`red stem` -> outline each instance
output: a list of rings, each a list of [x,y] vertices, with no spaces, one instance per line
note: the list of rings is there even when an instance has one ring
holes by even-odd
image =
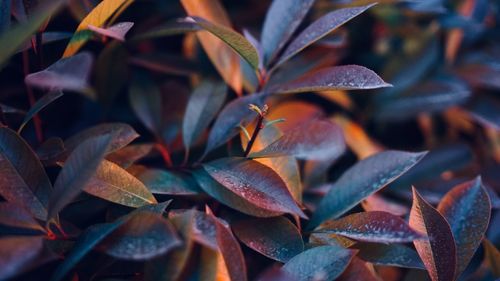
[[[36,133],[37,139],[40,143],[43,142],[43,133],[42,129],[41,120],[38,114],[35,114],[33,118]],[[27,76],[29,73],[29,58],[28,53],[27,51],[23,51],[23,68],[24,76]],[[31,108],[34,105],[36,101],[33,90],[30,86],[26,85],[27,94],[30,105]]]
[[[173,166],[173,162],[172,162],[169,150],[167,146],[164,141],[159,138],[157,138],[157,142],[156,147],[160,153],[165,162],[167,167],[171,167]]]

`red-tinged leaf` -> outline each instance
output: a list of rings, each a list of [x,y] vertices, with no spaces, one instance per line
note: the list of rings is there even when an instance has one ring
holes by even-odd
[[[97,169],[94,175],[87,183],[83,189],[86,192],[102,199],[126,206],[136,208],[146,205],[157,203],[156,199],[142,182],[115,163],[105,160],[104,159]]]
[[[216,83],[208,81],[204,81],[193,91],[188,102],[183,121],[183,139],[184,145],[187,149],[198,139],[219,111],[226,99],[227,89],[225,85],[221,83]]]
[[[317,119],[305,122],[291,130],[284,132],[284,135],[263,149],[249,156],[253,158],[285,156],[294,156],[301,159],[326,160],[336,159],[344,153],[345,149],[345,143],[341,128],[329,121]]]
[[[0,269],[0,279],[5,280],[9,279],[26,270],[32,266],[38,259],[43,259],[42,253],[43,249],[43,237],[18,236],[20,237],[4,237],[0,238]]]
[[[405,206],[396,202],[387,200],[382,195],[374,194],[365,199],[361,204],[364,210],[369,212],[370,211],[382,211],[390,213],[397,216],[403,216],[409,213],[409,209]]]
[[[437,208],[437,209],[444,217],[450,225],[456,245],[457,261],[456,277],[459,277],[469,263],[480,244],[488,228],[491,210],[491,204],[487,193],[482,184],[481,179],[479,177],[474,180],[466,182],[456,186],[443,197]]]
[[[203,165],[206,172],[219,183],[232,192],[252,204],[261,208],[271,210],[275,212],[280,212],[294,214],[304,218],[306,217],[293,198],[282,179],[270,168],[255,161],[242,158],[223,158]]]
[[[339,276],[347,267],[353,257],[357,252],[353,250],[350,250],[335,246],[320,246],[309,249],[294,257],[285,264],[282,269],[291,274],[293,278],[298,281],[330,280],[333,280]]]
[[[227,104],[217,117],[208,137],[207,143],[204,155],[223,144],[236,135],[239,131],[238,125],[245,124],[250,121],[255,117],[255,112],[254,112],[248,108],[249,104],[254,104],[258,106],[262,106],[266,97],[265,95],[259,93],[239,98],[236,99]]]
[[[304,250],[304,244],[300,233],[296,226],[291,223],[290,220],[280,216],[280,217],[264,219],[251,219],[239,221],[231,226],[237,238],[250,248],[270,258],[284,263],[300,253]]]
[[[101,35],[115,39],[119,41],[125,41],[125,36],[134,25],[134,23],[132,22],[120,22],[109,27],[105,28],[98,27],[90,24],[86,27],[90,30]]]
[[[429,240],[415,240],[414,245],[426,268],[430,276],[433,281],[450,281],[455,279],[455,274],[457,261],[456,248],[452,232],[448,223],[444,217],[434,208],[423,199],[413,187],[413,203],[410,215],[410,220],[409,225],[414,229],[428,236]]]
[[[182,243],[178,237],[172,225],[162,215],[149,212],[138,212],[112,233],[99,245],[99,249],[116,258],[131,260],[144,260],[153,258],[167,253]]]
[[[423,238],[421,234],[411,229],[405,221],[399,217],[386,212],[374,211],[372,212],[367,212],[357,213],[335,220],[328,221],[321,225],[317,230],[319,232],[333,233],[357,240],[369,242],[390,243],[404,243],[411,242],[415,240]]]
[[[343,281],[378,281],[381,279],[376,275],[375,271],[368,268],[369,264],[354,256],[349,265],[339,278],[338,280]]]
[[[238,242],[234,236],[228,224],[224,221],[214,216],[214,215],[210,209],[207,209],[207,212],[210,218],[214,221],[216,233],[217,243],[227,269],[230,280],[236,280],[247,281],[247,271],[243,253]]]
[[[106,159],[116,164],[125,169],[129,167],[138,161],[150,154],[153,148],[153,144],[146,143],[142,144],[130,145],[113,152],[106,156]]]
[[[272,67],[277,67],[310,45],[324,37],[328,34],[362,13],[376,4],[372,4],[367,6],[346,8],[333,11],[323,16],[314,22],[305,29],[290,43],[281,56],[277,64]]]
[[[293,81],[271,87],[267,92],[274,93],[286,94],[319,91],[336,90],[360,90],[375,89],[387,87],[391,87],[392,85],[385,82],[373,71],[361,66],[355,65],[347,65],[341,66],[329,67],[321,69],[305,75]]]
[[[151,54],[144,54],[136,56],[129,58],[128,62],[133,65],[147,69],[156,72],[172,75],[188,76],[196,74],[200,71],[197,63],[191,60],[182,57],[161,53],[153,53]]]
[[[45,95],[38,100],[30,109],[26,114],[26,115],[17,132],[18,132],[19,135],[20,133],[25,126],[36,114],[55,100],[61,97],[64,94],[60,91],[54,91]]]
[[[234,193],[211,177],[204,169],[198,169],[193,173],[198,184],[206,193],[221,203],[229,207],[249,215],[259,217],[272,217],[282,215],[284,211],[275,211],[276,207],[270,206],[266,206],[262,207],[253,203]]]
[[[264,273],[260,274],[256,281],[296,281],[296,279],[292,277],[292,275],[287,272],[283,270],[281,270],[281,268],[277,266],[274,266],[264,271]]]
[[[90,181],[92,177],[96,172],[106,153],[109,149],[112,139],[112,135],[102,135],[85,140],[73,150],[64,164],[63,168],[59,174],[54,185],[54,190],[50,198],[48,213],[48,219],[55,218],[60,211],[68,204],[78,196],[83,189]]]
[[[91,127],[82,131],[65,140],[64,144],[68,152],[72,151],[80,144],[84,141],[88,139],[100,136],[107,135],[113,135],[112,139],[107,152],[108,153],[118,150],[124,147],[135,139],[139,136],[135,130],[129,125],[124,123],[103,123],[92,127]]]
[[[177,195],[197,195],[200,191],[195,180],[190,175],[179,172],[156,169],[132,169],[128,171],[140,180],[148,189],[148,190],[154,194]]]
[[[0,128],[0,195],[8,201],[18,204],[28,210],[37,218],[41,220],[46,220],[49,198],[52,191],[52,184],[47,176],[43,167],[32,148],[17,134],[13,131],[5,127]]]
[[[59,60],[47,68],[41,71],[27,75],[24,82],[30,86],[45,89],[56,91],[59,90],[68,90],[80,92],[85,94],[89,92],[89,81],[90,73],[93,61],[93,57],[90,53],[84,52],[70,57]],[[90,99],[94,97],[89,94]]]
[[[264,60],[266,65],[269,65],[273,59],[285,45],[291,36],[303,20],[314,2],[313,0],[292,0],[286,1],[278,0],[274,0],[271,5],[266,15],[261,35],[261,42],[264,54]]]
[[[326,220],[330,218],[337,218],[352,208],[366,198],[392,182],[406,172],[417,163],[425,156],[426,152],[416,153],[397,151],[386,151],[374,155],[358,162],[344,173],[336,182],[332,184],[328,192],[320,202],[309,223],[308,227],[312,229]]]
[[[190,227],[191,237],[193,240],[202,245],[215,251],[219,250],[218,249],[218,244],[216,235],[216,227],[215,223],[211,217],[207,214],[203,212],[190,209],[192,210],[175,210],[169,214],[170,218],[174,221],[179,221],[180,218],[185,221],[188,216],[191,217],[191,224],[185,227]]]
[[[365,243],[358,243],[353,247],[359,250],[358,255],[356,255],[365,261],[378,265],[399,267],[406,268],[425,269],[425,267],[416,251],[406,246],[398,244],[393,244]]]
[[[37,222],[31,213],[20,205],[8,202],[0,202],[0,225],[29,230],[34,231],[38,233],[46,233],[45,229]]]
[[[259,68],[259,56],[257,51],[253,45],[243,36],[235,31],[225,26],[216,24],[199,17],[189,17],[184,20],[186,21],[195,23],[203,29],[218,37],[219,39],[223,41],[242,57],[246,61],[256,70]]]
[[[492,272],[495,278],[500,278],[500,252],[489,240],[485,239],[483,239],[483,246],[485,250],[485,260],[487,264]]]

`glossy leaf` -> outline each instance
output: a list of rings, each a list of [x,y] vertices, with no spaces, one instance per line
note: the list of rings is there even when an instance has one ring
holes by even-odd
[[[410,215],[410,226],[416,230],[427,235],[430,239],[426,240],[415,240],[414,245],[426,268],[430,276],[433,281],[441,281],[454,280],[457,262],[456,249],[452,232],[448,223],[442,215],[422,198],[413,187],[413,203]]]
[[[410,228],[404,220],[397,216],[384,212],[374,211],[372,212],[365,212],[357,213],[335,220],[328,221],[321,225],[316,231],[336,234],[360,241],[386,243],[404,243],[411,242],[415,240],[423,238],[423,235]]]
[[[88,24],[87,28],[98,34],[121,41],[125,41],[125,36],[134,25],[134,23],[132,22],[122,22],[115,24],[107,28],[103,28]]]
[[[184,116],[183,125],[183,138],[184,146],[188,148],[198,139],[216,115],[222,106],[226,98],[227,90],[224,84],[205,81],[200,84],[191,94]]]
[[[466,182],[456,186],[443,197],[437,208],[450,225],[456,245],[457,261],[456,277],[459,277],[471,260],[478,247],[479,247],[488,227],[491,210],[491,205],[489,197],[486,191],[482,185],[481,179],[479,177],[474,180]]]
[[[368,211],[382,211],[390,213],[397,216],[403,216],[409,213],[409,209],[404,205],[397,203],[393,201],[386,200],[382,195],[374,194],[365,199],[361,204],[364,210]]]
[[[91,25],[96,27],[100,27],[118,11],[119,12],[123,11],[124,8],[131,4],[134,0],[104,0],[97,5],[80,23],[75,32],[64,52],[63,57],[69,57],[77,53],[78,51],[85,43],[91,37],[91,33],[88,30],[88,26]]]
[[[368,243],[358,243],[353,247],[359,250],[357,256],[366,261],[378,265],[392,266],[399,267],[408,268],[425,269],[424,265],[416,251],[406,246],[398,244],[390,244]]]
[[[35,153],[29,145],[18,135],[13,131],[3,126],[0,130],[0,193],[2,197],[27,209],[37,218],[41,220],[46,220],[49,197],[52,191],[52,185]]]
[[[345,8],[333,11],[323,16],[314,22],[301,32],[288,46],[280,57],[279,61],[274,67],[278,66],[292,57],[308,46],[319,40],[342,25],[359,15],[374,5],[374,4],[360,7]]]
[[[55,91],[60,90],[67,90],[76,91],[84,93],[88,92],[89,82],[88,82],[93,61],[93,57],[90,53],[84,52],[85,53],[80,53],[71,57],[64,58],[56,62],[47,68],[41,71],[27,75],[25,78],[25,83],[31,86]]]
[[[200,191],[194,179],[189,175],[173,171],[162,170],[158,169],[146,169],[139,171],[132,171],[132,174],[138,178],[149,190],[151,192],[155,194],[176,195],[195,195]]]
[[[37,233],[46,233],[45,229],[37,222],[33,216],[28,210],[17,204],[12,203],[8,202],[0,202],[0,225],[29,230],[35,231]]]
[[[143,183],[118,165],[104,159],[97,169],[94,176],[88,181],[83,190],[88,193],[100,198],[119,204],[126,206],[137,208],[145,205],[157,203],[156,199],[154,197]]]
[[[255,117],[255,113],[248,108],[249,104],[254,104],[258,106],[262,106],[266,96],[262,94],[256,94],[236,99],[227,104],[219,114],[209,134],[205,151],[205,154],[220,146],[236,135],[239,131],[238,124],[244,124],[251,121]]]
[[[30,264],[36,262],[36,260],[41,258],[40,256],[43,249],[43,237],[17,236],[12,237],[4,237],[0,238],[0,266],[2,269],[0,272],[0,279],[6,280],[11,278],[30,267]]]
[[[77,197],[84,188],[90,181],[92,177],[96,172],[110,146],[112,138],[110,135],[104,135],[91,138],[84,141],[73,150],[64,164],[63,168],[59,174],[54,185],[54,190],[50,198],[48,213],[48,218],[52,219],[68,204]]]
[[[103,249],[107,254],[119,259],[136,260],[144,260],[153,258],[169,252],[170,251],[181,244],[181,240],[178,237],[172,225],[162,215],[149,212],[138,212],[123,224],[111,234],[100,244],[99,248]]]
[[[270,258],[284,263],[303,251],[304,249],[304,244],[299,230],[287,219],[283,217],[275,217],[277,218],[259,219],[251,219],[239,221],[232,225],[232,228],[239,240],[252,249]]]
[[[337,218],[355,206],[367,197],[381,189],[405,173],[425,156],[426,152],[414,153],[399,151],[385,151],[372,156],[360,161],[349,169],[332,185],[328,192],[320,202],[309,223],[308,227],[313,228],[329,218]]]
[[[355,65],[347,65],[343,66],[328,67],[321,69],[305,75],[293,81],[271,87],[268,92],[274,93],[287,94],[317,91],[338,90],[364,90],[391,87],[392,85],[385,82],[373,71],[361,66]]]
[[[265,56],[264,60],[267,66],[279,51],[283,48],[291,36],[303,20],[314,2],[313,0],[288,0],[286,1],[274,0],[268,10],[265,19],[261,35],[261,42],[263,50]]]
[[[304,218],[306,217],[293,198],[282,179],[271,169],[255,161],[249,160],[242,158],[223,158],[203,165],[206,172],[219,183],[232,192],[250,203],[264,209],[267,209],[276,212],[281,212],[295,214]]]
[[[293,129],[286,131],[282,137],[270,144],[262,150],[252,154],[249,156],[253,158],[283,156],[294,156],[302,159],[325,160],[337,159],[345,150],[345,143],[341,129],[330,121],[317,119],[309,122],[305,122],[301,124]]]
[[[240,63],[238,55],[225,43],[211,33],[198,32],[197,36],[203,48],[219,73],[230,87],[237,93],[241,93],[242,85],[242,77],[240,69]],[[181,0],[181,3],[189,16],[196,16],[201,17],[211,22],[228,28],[231,26],[230,19],[219,0],[208,1],[188,0]]]
[[[216,24],[199,17],[189,17],[184,20],[186,21],[195,23],[202,28],[207,31],[216,36],[223,41],[228,45],[235,51],[255,69],[259,69],[259,56],[257,51],[254,47],[245,37],[231,29],[224,26]]]
[[[490,269],[495,277],[496,278],[500,278],[500,267],[497,265],[500,265],[500,252],[489,240],[485,239],[483,239],[483,246],[485,250],[485,259]]]
[[[64,94],[60,91],[54,91],[45,95],[36,102],[30,109],[26,114],[26,115],[18,130],[18,133],[20,133],[24,127],[36,114],[55,100],[61,97]]]
[[[299,281],[328,280],[333,280],[339,276],[347,267],[356,252],[357,251],[350,250],[335,246],[320,246],[309,249],[294,257],[283,266],[283,270],[291,274],[292,277]]]

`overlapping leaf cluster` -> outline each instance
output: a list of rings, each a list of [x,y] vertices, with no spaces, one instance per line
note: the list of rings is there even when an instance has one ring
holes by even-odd
[[[7,92],[0,99],[0,229],[0,279],[25,280],[295,280],[493,280],[500,277],[499,220],[500,130],[497,102],[500,55],[494,36],[498,34],[499,4],[481,0],[447,1],[364,1],[288,0],[231,2],[183,0],[178,1],[13,1],[0,2],[0,73]],[[74,33],[54,31],[67,16],[77,20]],[[19,109],[17,92],[26,92],[31,107],[26,111]],[[351,62],[361,62],[381,70],[383,79],[372,70]],[[234,28],[230,17],[242,28]]]

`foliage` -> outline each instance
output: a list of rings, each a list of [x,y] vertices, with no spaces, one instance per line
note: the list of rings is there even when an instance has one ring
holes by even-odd
[[[482,0],[373,1],[367,0],[180,1],[108,0],[0,0],[0,274],[0,280],[371,280],[494,280],[500,277],[500,200],[498,196],[500,189],[500,54],[499,2]]]

